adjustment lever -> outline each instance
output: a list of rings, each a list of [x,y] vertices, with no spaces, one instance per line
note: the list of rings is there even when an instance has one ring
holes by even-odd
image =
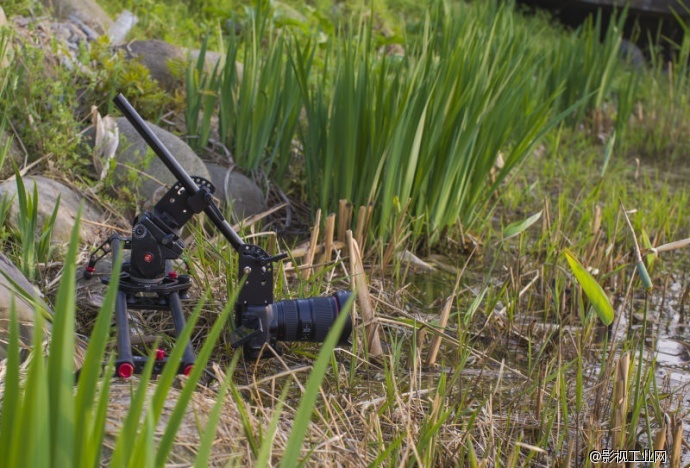
[[[283,253],[268,257],[262,260],[267,264],[270,263],[273,263],[284,259],[288,257],[288,253]]]

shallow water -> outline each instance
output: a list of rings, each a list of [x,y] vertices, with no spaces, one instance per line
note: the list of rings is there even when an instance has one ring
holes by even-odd
[[[645,358],[648,364],[655,362],[656,366],[657,386],[660,394],[672,395],[669,399],[662,404],[664,410],[671,412],[679,408],[684,416],[690,406],[690,328],[688,321],[690,310],[681,313],[682,296],[690,280],[685,281],[683,273],[666,277],[666,284],[655,288],[650,295],[647,316],[647,334]],[[410,285],[407,291],[412,298],[410,306],[412,310],[428,317],[440,313],[447,299],[451,295],[455,282],[454,276],[441,271],[410,274],[407,279]],[[505,357],[507,365],[522,370],[526,366],[524,350],[514,350],[500,354]],[[641,333],[644,304],[643,297],[636,297],[634,301],[635,319],[630,329],[634,333]],[[621,316],[617,331],[618,339],[624,339],[628,330],[628,316]],[[690,455],[684,448],[682,458],[683,465],[690,463]],[[690,427],[684,427],[684,440],[690,440]],[[516,323],[524,318],[528,322],[535,322],[534,318],[528,317],[516,318]],[[480,278],[468,281],[476,285],[482,282]],[[463,372],[472,372],[471,364]],[[690,309],[690,301],[685,305],[685,309]],[[457,320],[451,320],[451,324],[456,324]],[[643,432],[646,427],[639,427]],[[467,289],[463,294],[467,297]]]

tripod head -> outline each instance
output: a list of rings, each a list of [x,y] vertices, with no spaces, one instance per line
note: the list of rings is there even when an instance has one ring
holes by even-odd
[[[131,239],[123,239],[125,248],[131,248],[132,253],[129,263],[122,265],[128,280],[125,287],[127,294],[135,294],[144,291],[166,292],[170,289],[185,292],[190,287],[188,278],[178,282],[176,274],[171,280],[170,262],[179,258],[185,247],[180,235],[182,227],[196,214],[203,212],[239,254],[239,277],[242,282],[235,308],[235,328],[230,338],[233,348],[243,345],[245,358],[257,359],[267,344],[275,347],[276,341],[305,341],[322,342],[351,293],[339,292],[329,297],[289,300],[274,302],[273,263],[285,258],[286,254],[272,256],[259,246],[245,243],[231,227],[213,200],[214,186],[202,177],[190,177],[121,93],[114,98],[114,103],[174,176],[178,180],[157,203],[152,211],[146,211],[134,220]],[[84,274],[88,277],[93,273],[96,262],[109,252],[104,246],[112,242],[112,237],[93,253]],[[341,344],[347,342],[353,323],[348,319],[341,336]]]

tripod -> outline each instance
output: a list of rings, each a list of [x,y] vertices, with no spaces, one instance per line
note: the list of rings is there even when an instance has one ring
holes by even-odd
[[[166,277],[158,283],[143,283],[135,280],[126,271],[121,274],[116,298],[115,311],[118,331],[117,344],[118,355],[115,364],[115,371],[118,376],[128,378],[135,374],[141,374],[146,363],[146,358],[133,355],[130,336],[129,313],[130,309],[147,310],[168,310],[171,314],[176,335],[178,337],[186,324],[182,312],[181,299],[188,297],[187,292],[191,285],[189,275],[179,275],[171,269],[169,260],[166,264]],[[104,247],[109,244],[114,258],[119,258],[120,250],[131,249],[132,244],[131,239],[121,238],[116,234],[109,238],[97,251],[104,253],[99,257],[91,260],[85,271],[92,273],[96,262],[109,251]],[[177,373],[188,375],[194,363],[195,358],[190,342],[185,345],[184,354]],[[153,374],[160,374],[167,361],[163,349],[158,349],[156,353],[156,361],[153,366]],[[110,282],[110,277],[105,277],[102,281],[106,284]]]
[[[130,262],[123,262],[119,281],[115,307],[116,322],[118,330],[117,345],[118,355],[115,364],[116,375],[125,378],[141,373],[148,358],[133,355],[130,335],[129,310],[166,310],[170,312],[177,338],[185,326],[181,300],[187,298],[191,282],[189,275],[180,275],[171,268],[171,262],[179,257],[183,250],[184,245],[178,234],[169,224],[176,225],[180,220],[168,219],[166,224],[163,220],[171,215],[165,210],[173,203],[180,203],[186,205],[181,211],[184,215],[189,205],[178,182],[171,188],[161,202],[156,205],[153,213],[147,212],[135,220],[131,238],[123,238],[115,233],[93,252],[85,269],[85,277],[89,278],[95,270],[96,263],[107,254],[112,253],[113,258],[121,258],[119,254],[123,250],[132,250]],[[191,344],[187,342],[177,373],[188,375],[192,368],[195,359]],[[160,348],[156,353],[156,361],[153,365],[153,374],[159,374],[167,362],[164,352]],[[210,183],[200,178],[194,179],[212,193],[213,187]],[[106,285],[111,281],[111,277],[107,276],[101,279]]]
[[[131,250],[130,261],[122,263],[115,309],[118,331],[117,346],[116,375],[125,378],[142,372],[148,358],[133,355],[130,336],[129,310],[168,310],[172,317],[177,338],[185,326],[181,303],[191,286],[189,275],[178,275],[171,267],[173,261],[180,258],[185,246],[180,236],[183,226],[196,214],[203,212],[239,254],[238,264],[241,286],[235,306],[235,326],[231,336],[231,345],[235,348],[242,346],[245,358],[256,359],[262,355],[265,346],[275,346],[277,341],[303,341],[322,342],[350,296],[350,292],[338,292],[331,296],[274,302],[273,263],[287,257],[287,253],[271,256],[261,247],[243,242],[225,219],[213,200],[214,186],[205,179],[188,175],[121,93],[114,100],[115,104],[175,177],[177,181],[157,203],[152,211],[146,211],[133,220],[132,236],[126,239],[114,234],[93,252],[84,271],[84,277],[88,279],[93,275],[96,263],[110,252],[116,259],[122,250]],[[195,361],[193,350],[188,341],[177,373],[189,374]],[[158,350],[152,373],[160,373],[167,361],[163,350]],[[353,323],[348,320],[341,334],[341,343],[347,343]],[[109,276],[101,279],[106,284],[112,280]]]

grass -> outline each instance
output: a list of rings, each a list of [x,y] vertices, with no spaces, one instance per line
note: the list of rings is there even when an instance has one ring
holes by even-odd
[[[33,195],[28,195],[21,175],[16,171],[17,198],[20,212],[17,216],[18,236],[21,240],[21,247],[20,266],[25,276],[32,281],[36,279],[36,264],[41,263],[46,263],[50,260],[53,247],[51,243],[51,234],[58,213],[60,198],[59,197],[50,217],[46,219],[42,227],[38,225],[38,207],[40,202],[37,189],[37,184],[33,184]]]
[[[377,208],[372,231],[385,239],[392,232],[394,212],[411,200],[410,212],[418,232],[435,242],[441,230],[459,223],[469,228],[491,194],[513,168],[520,165],[543,134],[576,111],[578,116],[602,106],[612,82],[620,36],[615,26],[609,27],[604,47],[597,47],[601,26],[588,26],[577,36],[547,48],[533,38],[532,29],[516,21],[513,6],[490,2],[470,5],[436,2],[427,16],[423,34],[407,43],[405,57],[380,55],[372,19],[344,26],[324,45],[315,40],[300,41],[294,33],[270,20],[271,9],[258,9],[242,42],[230,35],[225,70],[203,77],[201,61],[188,74],[188,126],[200,147],[207,143],[211,124],[209,113],[217,109],[220,140],[228,147],[237,165],[250,172],[262,168],[280,181],[288,165],[295,163],[293,138],[301,149],[310,205],[332,211],[343,198],[358,206],[371,204]],[[505,163],[490,187],[484,185],[501,152]],[[565,62],[553,69],[545,64],[543,53],[558,54]],[[235,59],[244,56],[244,72],[240,82],[235,71]],[[299,107],[304,108],[305,120],[298,126]],[[533,78],[542,74],[552,75],[542,81]],[[205,116],[199,127],[202,106]]]
[[[27,262],[61,289],[46,299],[64,314],[55,318],[47,360],[32,357],[21,366],[15,330],[4,370],[0,449],[12,462],[20,451],[36,457],[36,463],[95,464],[266,464],[427,465],[588,466],[590,450],[650,447],[669,431],[679,449],[687,436],[682,429],[686,370],[663,361],[658,344],[683,341],[686,251],[675,250],[644,258],[654,286],[650,292],[640,280],[632,235],[620,205],[627,207],[633,231],[643,249],[690,237],[682,132],[688,86],[682,44],[679,62],[633,74],[613,57],[618,37],[615,25],[603,31],[596,19],[572,34],[547,25],[543,18],[524,18],[505,5],[476,2],[472,5],[442,4],[429,16],[414,16],[421,28],[407,33],[404,58],[382,54],[375,16],[357,17],[342,27],[320,27],[327,39],[272,15],[245,24],[245,36],[226,41],[229,58],[244,61],[246,77],[241,82],[230,66],[215,77],[204,77],[198,64],[189,69],[188,128],[202,147],[213,139],[208,109],[223,113],[222,140],[239,163],[273,175],[296,174],[300,180],[280,181],[287,190],[306,181],[309,206],[332,210],[341,196],[360,204],[374,203],[375,225],[368,234],[365,264],[380,333],[386,345],[383,356],[369,356],[363,323],[356,327],[351,348],[285,343],[283,356],[256,364],[240,361],[228,346],[224,325],[237,289],[236,256],[225,241],[195,222],[186,256],[199,302],[186,329],[200,357],[195,373],[178,390],[170,373],[149,384],[147,374],[130,387],[98,375],[108,350],[112,292],[92,324],[75,329],[91,336],[78,387],[70,379],[75,317],[87,323],[88,311],[74,312],[74,245],[59,271]],[[277,297],[307,297],[349,287],[351,277],[341,249],[340,260],[317,266],[309,279],[295,272],[299,259],[277,266]],[[153,312],[133,317],[145,337],[170,330],[169,319]],[[3,239],[5,248],[36,242],[30,227]],[[420,274],[400,253],[408,250],[437,268]],[[571,252],[581,266],[574,275],[563,252]],[[35,333],[34,357],[44,348],[42,333]],[[186,452],[180,438],[198,441],[197,450]],[[207,370],[218,379],[198,387],[209,361]],[[169,13],[151,9],[149,25]],[[597,302],[605,298],[613,309],[597,313]],[[332,5],[318,5],[309,14],[312,20]],[[124,394],[123,413],[118,415],[112,403]],[[257,241],[268,250],[271,236],[259,235]],[[22,434],[22,445],[15,445],[10,434]],[[180,354],[169,337],[163,345]],[[662,445],[670,459],[676,446]],[[254,115],[241,105],[254,102]],[[448,305],[447,324],[439,316]],[[494,167],[500,152],[505,166]],[[116,418],[118,431],[107,429]],[[604,36],[601,48],[592,38]]]

